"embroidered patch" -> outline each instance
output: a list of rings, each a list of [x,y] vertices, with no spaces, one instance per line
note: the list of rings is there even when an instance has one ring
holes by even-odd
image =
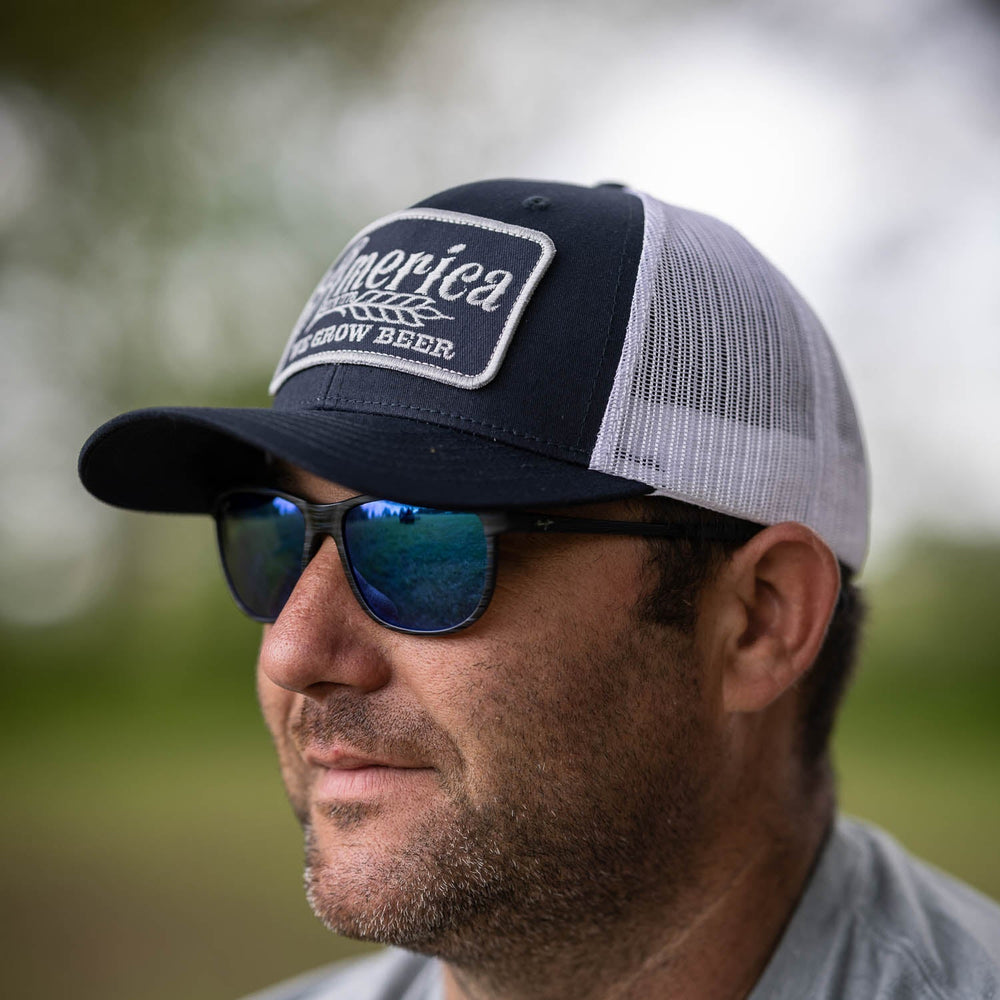
[[[295,326],[270,385],[272,395],[293,374],[311,366],[333,363],[364,364],[407,372],[465,388],[480,388],[496,375],[525,306],[556,250],[550,238],[542,232],[462,213],[432,209],[412,209],[384,217],[359,232],[321,280]]]

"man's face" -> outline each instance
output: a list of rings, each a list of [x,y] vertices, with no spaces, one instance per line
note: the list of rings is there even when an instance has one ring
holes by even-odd
[[[315,912],[332,930],[443,956],[455,962],[474,961],[481,947],[495,957],[499,944],[591,934],[628,910],[663,906],[690,876],[693,847],[705,827],[711,773],[718,748],[714,735],[718,691],[701,672],[693,641],[641,619],[637,608],[651,583],[643,540],[626,537],[509,535],[501,539],[496,593],[484,616],[466,631],[438,638],[395,634],[369,618],[354,600],[330,538],[311,562],[277,622],[265,629],[257,672],[262,709],[276,743],[289,796],[306,832],[308,891]],[[302,473],[293,491],[317,502],[335,502],[352,493]],[[624,506],[607,505],[579,510],[589,516],[627,518]]]

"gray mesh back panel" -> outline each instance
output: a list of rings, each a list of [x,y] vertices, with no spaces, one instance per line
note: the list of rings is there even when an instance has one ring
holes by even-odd
[[[590,466],[596,470],[648,483],[654,492],[764,524],[793,520],[813,528],[847,566],[860,569],[867,546],[868,481],[863,446],[855,413],[839,363],[817,317],[781,273],[732,228],[711,217],[665,204],[637,191],[645,210],[644,244],[624,349]]]

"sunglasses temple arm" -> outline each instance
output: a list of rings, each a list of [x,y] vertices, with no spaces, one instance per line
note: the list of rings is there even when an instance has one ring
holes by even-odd
[[[560,533],[575,533],[697,539],[711,541],[744,542],[761,530],[763,526],[748,522],[742,522],[733,526],[731,530],[703,527],[696,524],[665,524],[637,521],[614,521],[508,511],[501,514],[495,532]]]

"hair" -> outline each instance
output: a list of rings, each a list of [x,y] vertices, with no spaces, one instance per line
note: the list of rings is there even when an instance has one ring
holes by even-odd
[[[690,635],[696,626],[701,594],[731,555],[762,526],[665,497],[645,497],[635,502],[648,521],[690,524],[731,536],[732,540],[712,541],[697,537],[679,540],[656,538],[648,539],[655,580],[641,611],[646,618]],[[813,664],[798,683],[799,710],[798,747],[807,784],[813,788],[829,775],[829,742],[838,708],[852,674],[867,609],[861,591],[853,582],[853,572],[841,562],[841,588],[824,642]]]

